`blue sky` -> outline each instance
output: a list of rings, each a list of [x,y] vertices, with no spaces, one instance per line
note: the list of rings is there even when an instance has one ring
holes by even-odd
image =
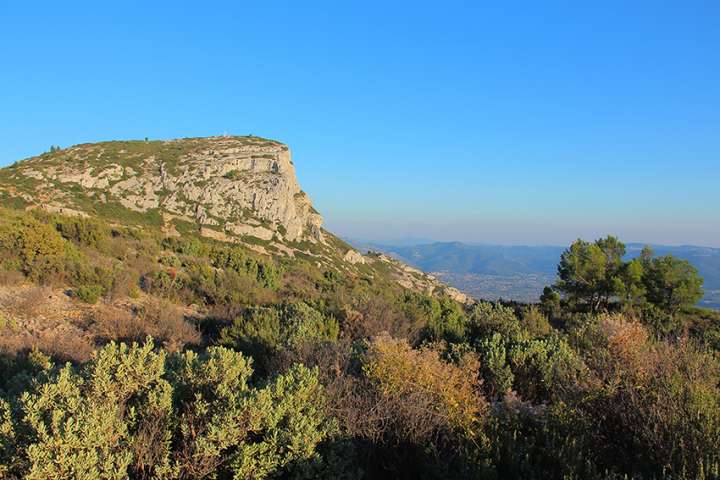
[[[0,166],[48,149],[51,144],[65,145],[106,139],[159,138],[249,133],[278,139],[290,145],[302,184],[334,233],[375,240],[408,237],[510,244],[565,244],[578,237],[591,238],[612,232],[627,241],[720,246],[720,1],[505,2],[166,2],[0,2]]]

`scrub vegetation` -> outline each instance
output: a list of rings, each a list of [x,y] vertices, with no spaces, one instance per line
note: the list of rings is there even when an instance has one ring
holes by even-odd
[[[654,257],[648,250],[637,260],[622,262],[623,244],[611,236],[591,243],[578,240],[562,256],[557,284],[547,289],[538,305],[487,303],[468,305],[402,288],[381,269],[366,265],[360,278],[297,258],[261,256],[242,247],[197,236],[166,237],[159,229],[111,225],[98,218],[67,217],[34,211],[4,210],[0,212],[0,276],[4,289],[26,285],[25,302],[3,302],[0,368],[0,472],[4,478],[591,478],[719,478],[720,376],[718,315],[692,307],[701,292],[701,280],[689,265],[671,257]],[[82,335],[27,339],[27,329],[49,292],[57,291],[86,315],[78,323]]]
[[[35,191],[37,173],[71,161],[93,168],[114,164],[119,176],[139,167],[147,156],[162,160],[161,176],[178,168],[177,158],[193,154],[214,155],[206,140],[171,142],[113,142],[59,149],[0,171],[4,187],[0,212],[0,479],[220,479],[305,478],[352,479],[719,479],[720,471],[720,316],[694,306],[702,294],[702,279],[689,263],[645,250],[640,257],[626,262],[625,246],[615,237],[573,243],[561,256],[556,283],[546,288],[538,304],[469,302],[457,292],[432,286],[425,275],[378,254],[362,256],[317,225],[313,234],[282,243],[287,230],[279,228],[271,240],[209,236],[189,218],[168,219],[160,208],[140,212],[91,196],[79,184],[67,193],[79,209],[52,214]],[[280,146],[271,140],[249,137],[236,140],[260,148]],[[243,183],[242,172],[230,170],[221,181]]]

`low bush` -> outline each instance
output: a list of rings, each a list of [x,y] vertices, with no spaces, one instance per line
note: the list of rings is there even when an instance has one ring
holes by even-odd
[[[178,351],[188,344],[200,345],[202,340],[196,327],[191,321],[187,320],[181,307],[167,300],[148,298],[135,312],[109,305],[100,305],[94,310],[90,330],[99,343],[106,343],[110,341],[139,341],[149,336],[155,339],[171,352]]]
[[[334,426],[322,413],[323,394],[315,372],[299,366],[271,380],[264,387],[252,387],[248,381],[252,373],[251,361],[240,354],[221,348],[211,348],[201,355],[191,352],[174,355],[154,351],[152,343],[127,345],[111,343],[99,351],[93,360],[78,369],[69,365],[48,377],[36,377],[39,383],[34,391],[23,396],[14,413],[8,400],[0,399],[0,471],[4,477],[35,479],[60,478],[94,479],[159,478],[205,478],[210,475],[225,478],[261,478],[329,473],[317,450],[318,445],[333,434]]]
[[[92,304],[96,303],[103,294],[104,290],[102,286],[93,284],[94,285],[82,285],[75,289],[75,296],[82,301],[86,303]]]
[[[95,218],[56,216],[54,218],[56,230],[66,239],[74,242],[79,245],[90,247],[99,250],[103,250],[107,248],[110,237],[110,228],[103,222]]]
[[[338,322],[332,317],[327,317],[314,308],[303,302],[274,305],[267,307],[251,307],[220,332],[219,342],[223,345],[234,348],[249,354],[255,358],[264,359],[270,358],[283,351],[299,349],[310,343],[334,341],[338,339],[339,327]]]
[[[23,273],[35,280],[42,282],[47,282],[55,276],[63,273],[67,250],[66,244],[57,231],[48,224],[28,215],[22,215],[0,224],[0,249],[5,257],[16,258]]]

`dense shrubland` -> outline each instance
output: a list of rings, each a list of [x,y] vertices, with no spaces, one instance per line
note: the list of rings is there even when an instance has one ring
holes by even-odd
[[[27,281],[40,293],[14,305],[0,320],[0,478],[178,478],[435,478],[720,479],[720,316],[694,308],[701,282],[691,267],[671,257],[654,258],[648,250],[638,260],[624,261],[622,243],[611,237],[593,243],[577,242],[561,258],[558,285],[545,291],[538,306],[482,302],[469,306],[403,289],[380,271],[360,276],[298,259],[262,257],[239,246],[219,243],[191,235],[166,239],[160,232],[107,225],[100,220],[11,211],[0,211],[0,282],[7,288]],[[58,336],[52,342],[13,340],[51,289],[63,288],[83,312],[84,347]]]

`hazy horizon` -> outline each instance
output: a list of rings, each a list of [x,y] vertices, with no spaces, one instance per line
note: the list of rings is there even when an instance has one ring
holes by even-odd
[[[529,241],[522,238],[539,237],[530,233],[523,237],[522,233],[515,236],[498,234],[498,232],[486,232],[484,228],[479,228],[476,234],[453,236],[452,233],[446,234],[434,235],[430,232],[419,230],[398,228],[398,234],[368,234],[372,229],[363,230],[361,226],[354,225],[349,228],[344,224],[330,220],[325,227],[333,233],[341,237],[358,241],[389,245],[418,245],[432,243],[445,243],[458,242],[469,245],[484,246],[502,246],[561,247],[569,245],[578,238],[590,241],[610,235],[614,235],[626,244],[635,244],[669,246],[689,246],[711,248],[720,248],[720,241],[709,243],[687,242],[680,240],[664,240],[637,238],[613,231],[587,230],[583,234],[555,236],[548,236],[548,241]]]
[[[588,239],[614,234],[626,242],[720,246],[720,55],[719,3],[699,2],[606,2],[600,5],[527,2],[521,9],[492,5],[400,3],[239,5],[219,1],[190,15],[173,3],[138,4],[137,9],[82,2],[71,5],[48,3],[41,7],[16,4],[0,5],[5,27],[0,31],[4,68],[0,81],[0,167],[50,148],[103,140],[253,134],[280,140],[292,148],[300,184],[326,219],[326,228],[340,235],[369,238],[425,237],[439,240],[501,244],[566,245],[578,237]]]
[[[574,239],[567,243],[505,243],[481,241],[465,241],[454,239],[435,239],[427,237],[387,237],[369,238],[349,236],[335,232],[341,238],[348,241],[390,246],[416,246],[440,243],[460,243],[467,246],[490,247],[558,247],[563,248],[569,246]],[[668,247],[692,247],[716,249],[720,249],[720,246],[705,245],[682,243],[661,243],[657,242],[625,240],[621,239],[626,246],[631,245],[640,245]],[[588,237],[582,239],[590,241],[597,239]]]

